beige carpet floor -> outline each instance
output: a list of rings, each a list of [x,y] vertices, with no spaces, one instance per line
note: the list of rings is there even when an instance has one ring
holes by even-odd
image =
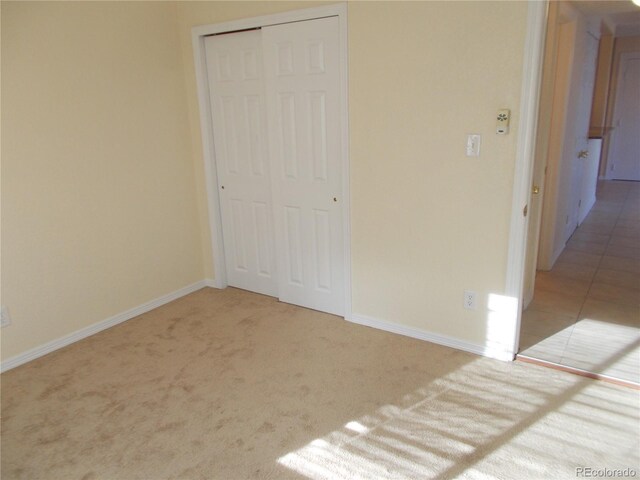
[[[576,468],[632,468],[640,475],[639,440],[640,428],[638,391],[532,365],[496,361],[349,323],[336,317],[280,303],[274,299],[230,288],[223,291],[204,289],[2,375],[2,479],[243,479],[247,478],[392,479],[519,479],[576,478]]]

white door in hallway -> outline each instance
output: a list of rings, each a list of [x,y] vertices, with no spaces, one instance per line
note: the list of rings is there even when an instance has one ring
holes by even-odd
[[[608,178],[620,180],[631,180],[640,181],[640,54],[634,53],[632,54],[623,54],[620,63],[614,115],[614,129],[612,133],[611,149],[608,158]]]
[[[598,45],[598,40],[585,30],[586,26],[578,23],[577,30],[577,36],[574,41],[574,59],[570,90],[570,99],[567,109],[567,115],[570,116],[569,127],[566,132],[565,143],[565,160],[571,164],[570,194],[568,200],[567,211],[568,221],[565,226],[564,240],[567,241],[589,211],[582,207],[583,202],[586,207],[592,196],[595,202],[595,184],[586,184],[585,173],[589,170],[588,141],[589,126],[595,76]]]
[[[590,113],[592,108],[596,71],[599,40],[591,34],[587,34],[585,59],[582,71],[581,90],[581,101],[578,112],[579,119],[578,146],[577,151],[586,152],[586,157],[576,159],[581,165],[580,180],[580,192],[577,207],[577,224],[580,225],[585,219],[596,201],[596,189],[600,152],[596,149],[597,142],[589,141],[589,131]]]
[[[268,155],[261,36],[260,29],[208,37],[205,42],[207,70],[209,83],[217,171],[227,279],[229,285],[272,296],[277,296],[276,266],[273,230],[270,167]]]
[[[275,229],[278,248],[278,291],[281,301],[340,315],[344,315],[344,250],[342,196],[342,173],[343,163],[341,146],[339,22],[337,16],[320,19],[272,26],[262,28],[269,134],[273,184]]]

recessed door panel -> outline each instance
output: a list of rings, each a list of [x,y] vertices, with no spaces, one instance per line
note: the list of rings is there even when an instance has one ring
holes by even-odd
[[[251,48],[243,51],[243,80],[255,80],[260,78],[260,74],[261,66],[259,63],[259,56],[257,48]]]
[[[314,210],[313,215],[313,230],[314,246],[313,257],[315,261],[315,287],[324,292],[331,292],[331,250],[332,252],[330,229],[331,229],[330,214],[328,211],[318,210]]]
[[[284,237],[285,243],[282,252],[287,268],[288,277],[285,282],[298,287],[304,287],[303,280],[302,240],[301,229],[301,212],[299,207],[285,207],[284,220],[284,225],[285,233]]]
[[[280,76],[289,75],[293,75],[293,43],[288,41],[284,41],[277,44],[277,66],[276,75]]]
[[[272,236],[271,221],[272,213],[268,204],[264,202],[257,201],[253,203],[253,222],[256,235],[254,239],[254,244],[256,252],[257,264],[257,274],[261,276],[271,278],[273,273],[272,257],[269,247],[271,234]]]
[[[310,40],[307,45],[308,73],[325,73],[324,54],[324,42],[316,40]]]
[[[325,92],[320,92],[309,92],[309,140],[311,144],[311,150],[313,169],[313,179],[316,181],[327,181],[327,138],[326,131],[327,127],[326,122]]]
[[[233,96],[220,97],[219,106],[219,110],[223,120],[222,123],[220,145],[220,152],[227,170],[229,174],[239,174],[238,155],[238,139],[236,129],[236,123],[235,106],[236,102]]]
[[[233,81],[231,66],[231,57],[228,51],[219,51],[217,54],[216,64],[217,80],[220,82],[229,82]]]
[[[260,95],[248,95],[244,97],[245,119],[245,126],[248,143],[248,152],[249,162],[251,166],[251,175],[260,176],[264,175],[267,168],[265,165],[265,150],[263,142],[263,125],[261,103]]]
[[[280,118],[279,127],[282,147],[279,155],[282,160],[284,175],[288,178],[294,180],[298,179],[298,173],[296,139],[296,114],[295,95],[288,92],[286,93],[279,93]]]
[[[234,253],[233,264],[234,269],[240,272],[247,272],[247,257],[245,243],[246,245],[245,223],[243,217],[243,202],[239,199],[230,199],[231,213],[231,226],[232,230],[231,234],[232,240],[232,249]]]

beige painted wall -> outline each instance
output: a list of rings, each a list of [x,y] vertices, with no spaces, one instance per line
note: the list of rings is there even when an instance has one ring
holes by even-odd
[[[197,213],[182,60],[175,21],[176,4],[159,2],[2,2],[2,302],[9,308],[14,324],[2,330],[2,356],[3,360],[203,279],[201,239]]]
[[[2,56],[3,94],[2,258],[3,300],[11,309],[15,324],[3,332],[4,359],[185,285],[213,275],[190,27],[316,5],[310,2],[56,3],[2,3]],[[349,4],[349,96],[352,194],[353,305],[356,313],[482,344],[489,337],[487,295],[504,293],[527,6],[524,2],[355,2]],[[511,132],[506,136],[495,136],[495,115],[498,108],[512,109]],[[483,134],[481,158],[464,157],[467,133]],[[479,292],[478,310],[469,312],[461,307],[464,288]]]
[[[349,8],[351,157],[353,172],[353,235],[354,311],[484,345],[487,335],[487,296],[504,293],[515,152],[518,124],[524,36],[527,7],[525,3],[448,2],[392,3],[352,3]],[[512,109],[512,129],[508,136],[495,135],[495,115],[498,108]],[[465,157],[464,148],[467,133],[482,133],[482,155],[477,159]],[[462,309],[462,295],[465,288],[479,292],[478,311]]]
[[[487,295],[504,291],[514,163],[519,117],[519,108],[527,4],[520,2],[353,2],[349,4],[349,97],[352,194],[353,312],[453,337],[483,345],[487,336]],[[178,5],[181,38],[185,63],[195,167],[198,180],[201,218],[206,222],[206,200],[190,32],[192,26],[266,14],[300,7],[289,3],[243,3],[189,2]],[[508,136],[495,135],[495,115],[498,108],[512,109],[512,130]],[[466,134],[482,133],[482,153],[479,159],[464,157]],[[479,292],[478,311],[463,310],[462,297],[465,287]],[[210,263],[210,249],[205,256],[205,262]],[[206,231],[203,244],[210,245]]]

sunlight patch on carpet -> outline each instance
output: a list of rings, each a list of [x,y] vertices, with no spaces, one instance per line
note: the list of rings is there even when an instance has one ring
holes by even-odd
[[[618,452],[610,445],[620,444],[623,436],[630,446],[636,445],[637,409],[624,403],[624,396],[616,389],[576,377],[567,377],[561,382],[550,381],[544,374],[514,377],[502,364],[475,361],[402,398],[401,405],[386,405],[372,414],[347,422],[343,427],[279,458],[278,463],[308,478],[317,479],[368,479],[375,478],[398,479],[449,479],[458,478],[481,479],[500,479],[509,471],[513,478],[558,478],[575,473],[575,468],[600,465],[593,462],[606,460],[606,467],[633,467],[639,461],[638,452]],[[592,432],[588,439],[580,437],[580,430]],[[548,471],[549,465],[556,465],[558,470]]]

